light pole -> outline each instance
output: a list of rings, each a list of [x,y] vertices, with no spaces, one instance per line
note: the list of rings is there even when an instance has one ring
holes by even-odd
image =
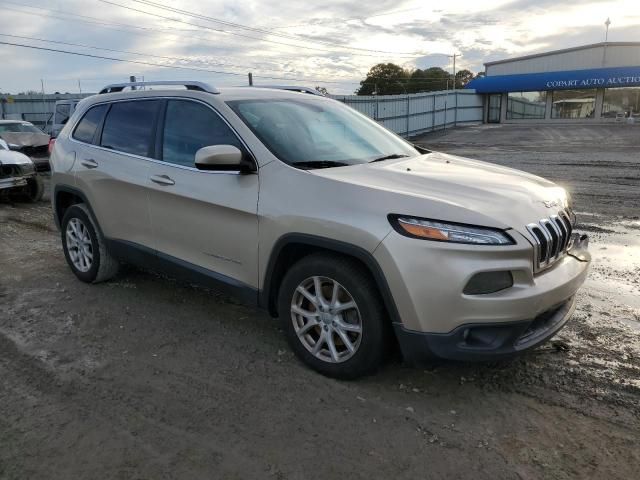
[[[605,40],[603,48],[603,52],[602,65],[604,68],[606,64],[606,56],[608,37],[608,33],[609,27],[611,23],[610,18],[608,17],[604,24],[605,24],[606,28],[605,35]]]

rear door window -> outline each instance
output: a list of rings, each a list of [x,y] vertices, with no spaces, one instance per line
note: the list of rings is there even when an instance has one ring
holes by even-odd
[[[113,103],[105,119],[100,145],[106,148],[140,156],[151,157],[153,153],[154,136],[158,111],[161,102],[157,100],[138,100]]]
[[[73,138],[79,141],[87,143],[93,143],[94,138],[96,131],[99,126],[101,121],[108,106],[104,104],[102,105],[98,105],[91,108],[86,112],[78,124],[73,134]]]
[[[244,147],[236,135],[224,121],[210,108],[197,102],[180,100],[169,100],[166,111],[162,148],[162,160],[174,164],[191,167],[195,167],[195,153],[202,147],[215,145],[233,145],[245,152]]]

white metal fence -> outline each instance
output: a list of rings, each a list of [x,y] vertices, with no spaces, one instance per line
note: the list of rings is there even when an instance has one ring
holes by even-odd
[[[42,94],[16,95],[0,94],[0,119],[21,120],[29,121],[46,131],[50,128],[56,101],[61,100],[80,99],[90,95],[88,94]]]
[[[387,128],[403,136],[408,137],[461,124],[482,122],[483,116],[483,98],[472,90],[457,90],[455,91],[441,91],[403,95],[365,96],[350,95],[346,96],[331,95],[331,97],[344,103],[374,119]]]
[[[414,136],[426,132],[466,123],[477,123],[482,121],[483,109],[482,97],[469,90],[431,92],[405,95],[365,96],[350,95],[346,96],[332,95],[330,97],[338,100],[367,115],[391,130],[403,136]],[[79,99],[88,95],[70,94],[53,94],[49,95],[0,95],[0,118],[26,120],[44,128],[49,125],[54,111],[56,101],[64,99]]]

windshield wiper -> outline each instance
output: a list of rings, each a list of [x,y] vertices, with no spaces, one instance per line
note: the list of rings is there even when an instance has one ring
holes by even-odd
[[[295,162],[291,165],[297,167],[304,169],[314,169],[327,168],[347,166],[350,164],[342,162],[337,161],[325,160],[317,160],[315,161],[311,161]]]
[[[372,163],[386,160],[403,158],[408,157],[410,156],[406,154],[391,154],[389,155],[383,156],[370,161],[369,163]]]

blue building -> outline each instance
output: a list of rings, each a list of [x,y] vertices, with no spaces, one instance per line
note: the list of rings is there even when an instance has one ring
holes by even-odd
[[[631,117],[640,121],[640,42],[606,42],[485,63],[485,76],[471,81],[466,87],[484,95],[484,121],[491,123],[511,123],[536,121],[553,122],[598,122],[621,121]]]

